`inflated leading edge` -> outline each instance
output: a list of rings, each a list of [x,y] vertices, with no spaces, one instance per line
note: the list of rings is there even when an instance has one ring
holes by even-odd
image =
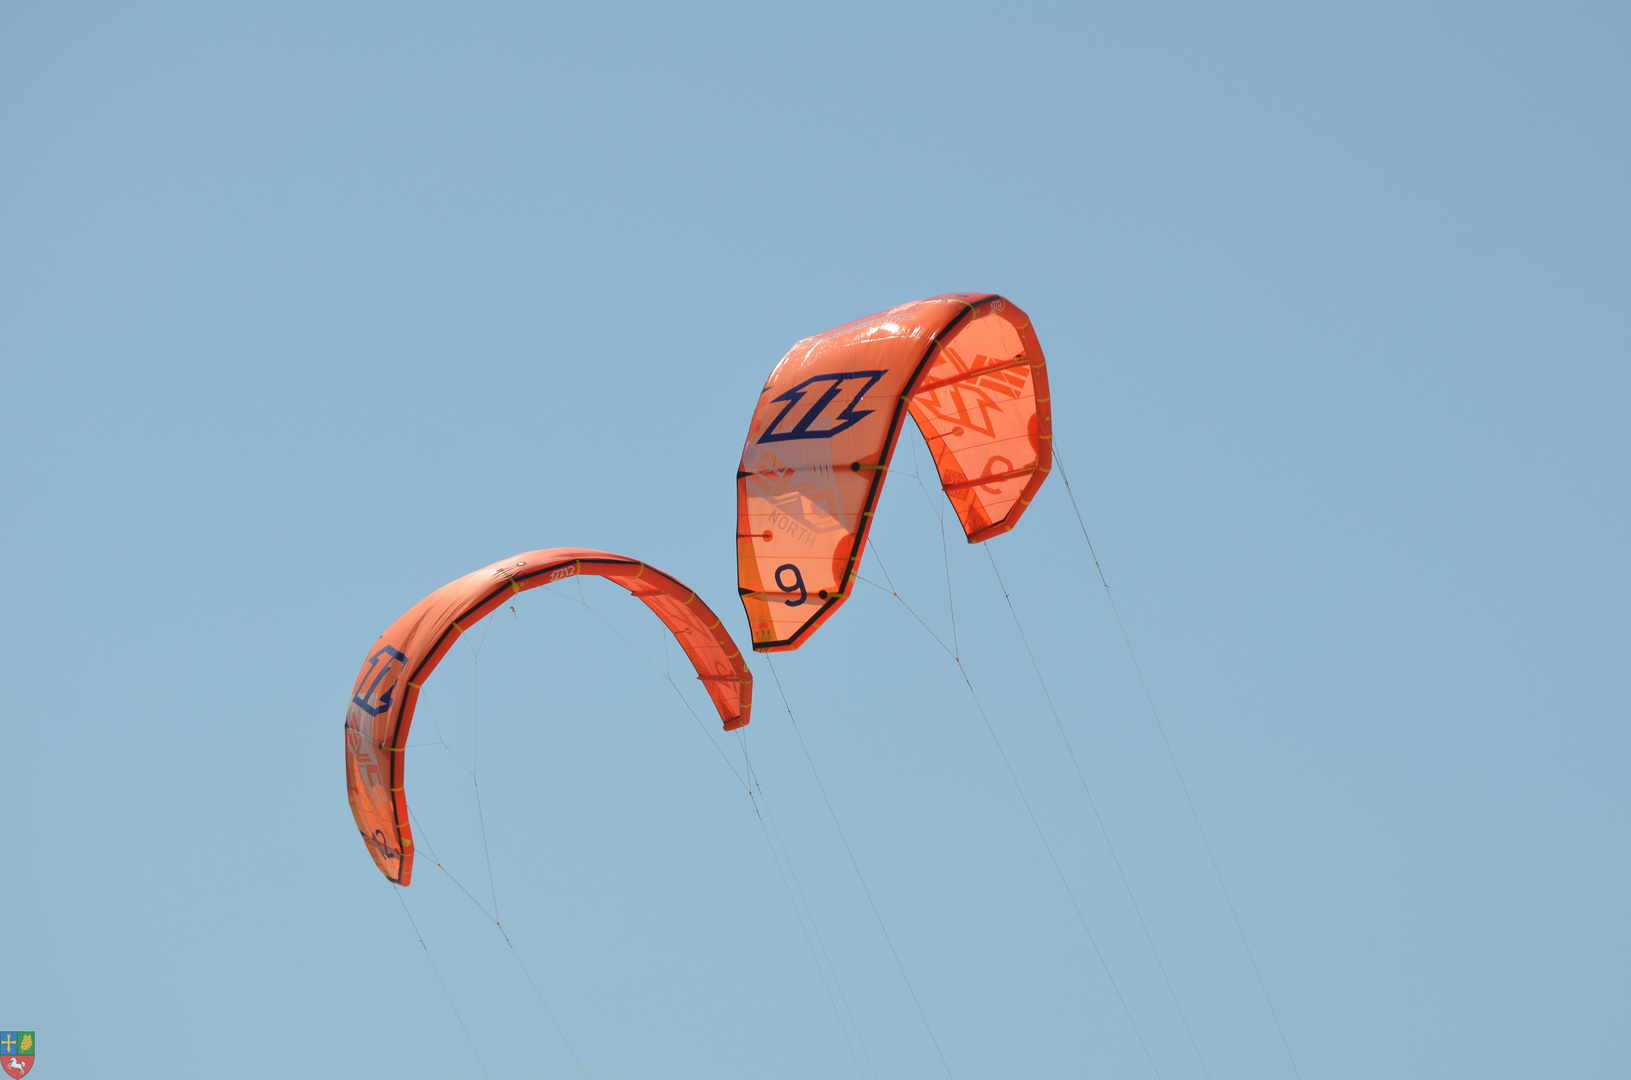
[[[423,684],[460,636],[518,592],[581,575],[601,576],[618,583],[646,604],[671,630],[703,682],[728,732],[749,723],[753,679],[737,646],[716,615],[689,588],[663,572],[631,558],[590,549],[558,548],[526,552],[469,574],[431,593],[395,622],[370,649],[357,678],[345,719],[347,791],[354,818],[376,864],[388,879],[406,887],[411,879],[414,850],[404,792],[404,753],[416,703]]]
[[[1051,414],[1044,356],[1026,314],[1002,297],[988,294],[950,294],[897,307],[797,342],[773,370],[756,407],[737,474],[739,588],[757,652],[795,650],[849,595],[903,420],[908,410],[928,443],[944,490],[972,544],[1012,529],[1051,469]]]

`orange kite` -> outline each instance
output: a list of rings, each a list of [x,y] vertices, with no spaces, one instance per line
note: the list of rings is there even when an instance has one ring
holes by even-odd
[[[715,614],[692,590],[663,572],[631,558],[590,549],[558,548],[526,552],[471,573],[431,593],[395,622],[370,648],[355,683],[345,719],[347,794],[357,826],[377,866],[388,879],[402,886],[410,884],[414,850],[404,792],[404,749],[422,685],[461,635],[521,591],[583,575],[607,577],[638,597],[671,630],[705,686],[728,732],[749,723],[753,679],[738,648]]]
[[[798,648],[850,595],[871,521],[907,411],[928,443],[944,489],[971,544],[1012,529],[1051,469],[1051,412],[1044,356],[1027,315],[1003,297],[990,294],[949,294],[900,306],[799,341],[773,369],[756,406],[737,473],[739,590],[757,652],[786,651]]]

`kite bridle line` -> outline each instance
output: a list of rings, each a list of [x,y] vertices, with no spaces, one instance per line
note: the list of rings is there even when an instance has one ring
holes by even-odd
[[[1039,822],[1031,808],[1029,800],[1026,796],[1024,791],[1001,744],[977,695],[974,690],[961,660],[960,647],[957,643],[957,635],[954,605],[952,599],[952,589],[949,565],[949,552],[947,547],[944,508],[927,491],[926,485],[923,483],[921,466],[916,451],[916,443],[915,440],[912,444],[914,458],[915,476],[921,491],[938,521],[941,535],[943,559],[945,563],[945,568],[948,603],[948,608],[951,612],[951,623],[954,642],[953,658],[957,665],[971,694],[974,698],[977,707],[986,726],[1009,773],[1022,800],[1025,804],[1027,811],[1030,815],[1038,833],[1039,837],[1047,850],[1050,858],[1070,898],[1084,929],[1093,945],[1095,952],[1098,956],[1107,976],[1116,990],[1118,998],[1121,1002],[1129,1020],[1132,1024],[1141,1044],[1145,1051],[1146,1057],[1150,1059],[1151,1066],[1155,1069],[1155,1064],[1148,1048],[1144,1043],[1142,1034],[1138,1029],[1125,1000],[1111,973],[1103,955],[1099,950],[1098,945],[1089,927],[1072,891],[1065,878],[1062,870],[1053,854],[1052,848],[1043,832]],[[1175,989],[1168,974],[1164,963],[1160,957],[1141,910],[1137,902],[1122,866],[1105,827],[1092,794],[1088,787],[1073,750],[1066,737],[1066,746],[1073,764],[1076,768],[1077,774],[1099,826],[1102,835],[1127,892],[1129,898],[1132,903],[1149,946],[1177,1011],[1179,1015],[1194,1052],[1205,1076],[1210,1080],[1210,1070],[1198,1045],[1186,1013],[1182,1006]],[[1047,690],[1046,684],[1034,655],[1030,648],[1028,639],[1019,623],[1017,613],[1014,609],[1011,599],[1008,595],[1006,588],[1001,581],[1000,573],[997,573],[998,582],[1013,617],[1021,638],[1043,691],[1046,699],[1053,714],[1061,736],[1064,737],[1064,729],[1050,695]],[[980,545],[986,550],[994,572],[996,572],[996,566],[993,555],[991,554],[990,541],[996,537],[990,537]],[[895,591],[891,582],[891,591],[905,606],[905,602]],[[873,550],[879,562],[882,569],[881,556],[877,556],[875,544]],[[928,629],[927,624],[918,616],[919,623]],[[1157,1077],[1160,1071],[1156,1068]],[[886,581],[888,573],[885,569]],[[945,643],[941,642],[943,649]],[[940,640],[936,636],[937,643]],[[917,617],[914,611],[913,616]]]
[[[765,659],[784,704],[790,723],[828,809],[830,817],[847,853],[850,862],[918,1013],[948,1079],[954,1080],[954,1075],[897,951],[845,834],[794,716],[770,654],[766,654]]]
[[[865,1080],[866,1072],[862,1070],[860,1057],[856,1055],[855,1046],[827,982],[828,975],[816,955],[816,946],[811,943],[809,931],[805,930],[804,919],[808,918],[822,955],[827,957],[827,967],[854,1030],[855,1040],[859,1041],[862,1055],[875,1080],[877,1075],[853,1012],[819,930],[813,910],[805,899],[805,910],[801,912],[798,902],[793,899],[795,888],[800,897],[804,896],[791,855],[777,828],[774,839],[770,830],[775,827],[773,815],[767,828],[765,814],[759,813],[759,803],[763,801],[767,815],[770,809],[759,779],[755,773],[750,773],[747,778],[732,763],[688,698],[684,694],[666,662],[667,637],[664,635],[665,663],[660,664],[641,649],[588,601],[582,585],[582,574],[573,574],[578,580],[576,597],[558,590],[549,583],[542,585],[542,591],[582,608],[593,616],[626,646],[656,672],[672,689],[703,734],[719,755],[721,760],[750,798],[750,803],[771,851],[773,859],[793,907],[796,920],[804,937],[825,992],[833,1009],[834,1016],[858,1074]],[[426,835],[424,845],[434,864],[442,873],[500,933],[517,964],[581,1074],[587,1078],[583,1064],[512,940],[497,915],[496,889],[490,853],[483,830],[484,849],[492,893],[492,910],[482,903],[442,863]],[[473,768],[466,767],[447,743],[439,725],[439,720],[430,702],[424,700],[423,704],[438,734],[438,741],[433,743],[417,743],[408,745],[442,745],[471,778],[480,815],[477,775]],[[480,644],[471,646],[474,671],[479,679],[479,657],[486,640],[485,632]],[[473,735],[478,718],[479,684],[472,690],[472,715]],[[471,616],[461,615],[456,631],[461,633],[470,628]],[[424,827],[420,816],[409,810],[414,830],[422,832]],[[556,567],[551,564],[539,568],[529,575],[516,577],[535,576],[549,572]],[[509,575],[504,575],[509,588],[520,592]],[[488,598],[476,605],[478,610],[488,605]],[[744,761],[751,766],[743,744]],[[793,886],[788,885],[788,873],[792,876]],[[642,565],[641,574],[651,568]],[[709,676],[698,676],[705,683]],[[784,872],[782,865],[784,859],[787,865]],[[739,737],[744,733],[738,728]],[[714,626],[720,625],[716,619]]]
[[[827,970],[831,973],[832,984],[836,987],[868,1069],[877,1080],[877,1070],[871,1059],[863,1037],[815,919],[813,910],[805,894],[770,806],[747,752],[747,731],[743,729],[737,732],[743,754],[745,769],[752,784],[753,807],[770,849],[814,963],[822,979],[822,983],[859,1075],[864,1075],[835,1000],[827,983]],[[817,958],[815,944],[811,943],[809,931],[805,931],[804,920],[807,915],[822,957]],[[782,868],[782,858],[787,860],[786,872]],[[771,841],[771,830],[775,830],[775,840]],[[822,967],[822,958],[826,960],[826,972]],[[764,814],[758,811],[762,802]],[[792,882],[791,888],[788,882],[789,874]],[[804,905],[801,913],[800,900]],[[769,829],[765,824],[768,817]],[[798,898],[794,899],[795,888]]]
[[[1168,758],[1181,789],[1240,938],[1294,1074],[1300,1080],[1301,1073],[1259,967],[1213,849],[1169,739],[1128,633],[1087,530],[1061,459],[1059,467],[1072,508],[1101,581],[1104,592],[1133,665]],[[1054,445],[1054,455],[1058,458],[1058,447]]]
[[[479,901],[441,862],[423,829],[422,821],[417,815],[413,815],[413,827],[424,841],[426,850],[437,867],[499,931],[517,964],[584,1080],[588,1080],[588,1074],[551,1008],[511,940],[494,913],[487,910]],[[400,897],[401,887],[397,887]]]
[[[490,1078],[484,1062],[443,978],[414,919],[408,909],[402,894],[403,887],[388,881],[387,884],[396,896],[412,928],[416,938],[422,947],[438,982],[484,1076]]]
[[[422,841],[434,864],[497,929],[551,1024],[584,1080],[588,1080],[588,1074],[570,1040],[499,918],[495,879],[482,810],[476,767],[477,763],[476,744],[479,701],[479,657],[493,626],[489,620],[479,644],[471,646],[473,673],[472,698],[472,763],[467,767],[447,742],[431,702],[422,702],[437,732],[438,741],[434,743],[404,744],[402,751],[410,746],[441,745],[471,779],[480,824],[484,856],[490,884],[492,911],[488,910],[443,864],[429,840],[420,817],[409,808],[412,829],[418,840]],[[471,1037],[432,958],[431,963],[466,1036]],[[405,887],[392,883],[406,914],[407,909],[403,892]],[[420,941],[429,959],[429,951],[421,934]],[[472,1051],[477,1050],[471,1039]],[[483,1074],[488,1074],[482,1063]]]
[[[777,842],[771,842],[770,832],[765,829],[765,821],[758,811],[759,802],[763,801],[767,815],[770,811],[767,798],[747,756],[745,741],[745,728],[738,728],[737,732],[742,746],[747,776],[746,780],[736,769],[714,738],[712,733],[673,678],[670,671],[659,666],[591,605],[583,591],[581,577],[578,582],[579,599],[575,600],[546,586],[544,591],[572,603],[578,603],[592,614],[630,649],[643,660],[667,682],[690,714],[700,730],[719,754],[722,760],[749,796],[752,807],[769,844],[780,876],[782,872],[781,861],[785,860],[800,897],[804,896],[790,853],[780,835],[778,827],[775,840],[780,843],[780,858],[777,857]],[[804,930],[803,918],[807,917],[831,972],[831,976],[850,1018],[850,1022],[855,1031],[855,1035],[874,1077],[877,1075],[836,971],[829,957],[812,909],[806,898],[804,914],[800,914],[798,903],[793,901],[794,912],[802,934]],[[819,961],[815,959],[815,949],[811,948],[811,955],[841,1031],[859,1074],[860,1063],[849,1040],[849,1034],[827,987],[826,976]],[[783,885],[787,889],[787,878],[783,876]],[[787,890],[791,901],[793,890]],[[805,934],[806,942],[809,947],[809,936]],[[666,640],[665,636],[665,662],[666,658]],[[772,815],[771,826],[775,824]]]
[[[1079,506],[1074,497],[1074,493],[1069,482],[1062,459],[1059,459],[1057,463],[1063,481],[1081,532],[1088,547],[1090,555],[1093,559],[1096,571],[1101,579],[1101,586],[1103,587],[1106,599],[1109,604],[1126,648],[1139,680],[1140,685],[1151,713],[1152,718],[1154,719],[1170,764],[1184,794],[1186,803],[1189,809],[1197,830],[1202,840],[1215,876],[1225,900],[1243,947],[1246,952],[1254,974],[1272,1018],[1289,1063],[1297,1080],[1301,1080],[1301,1075],[1283,1028],[1261,972],[1249,943],[1247,936],[1224,879],[1214,851],[1201,821],[1186,781],[1178,764],[1173,748],[1153,699],[1153,695],[1144,676],[1141,666],[1138,662],[1130,637],[1116,605],[1102,567],[1085,526]],[[953,648],[947,649],[945,645],[922,618],[906,604],[905,600],[901,598],[891,585],[887,591],[891,592],[924,628],[936,641],[944,649],[950,654],[961,671],[963,667],[960,656],[960,650],[957,645],[955,615],[952,601],[949,568],[949,553],[946,546],[945,535],[944,511],[928,492],[921,475],[921,465],[917,461],[915,441],[912,445],[916,470],[915,478],[932,512],[934,513],[942,533],[942,545],[943,557],[946,561],[948,600],[948,607],[952,614]],[[1204,1072],[1210,1078],[1210,1071],[1200,1050],[1189,1022],[1166,971],[1164,962],[1160,959],[1159,955],[1149,931],[1142,912],[1137,903],[1120,863],[1119,857],[1114,851],[1113,846],[1110,846],[1112,858],[1121,874],[1123,881],[1145,934],[1146,938],[1163,976],[1164,981],[1166,981],[1170,994],[1183,1022],[1185,1029],[1195,1053],[1202,1066]],[[1015,620],[1016,627],[1019,631],[1027,652],[1030,657],[1039,681],[1043,687],[1044,693],[1047,697],[1050,708],[1054,708],[1051,696],[1047,694],[1046,685],[1028,642],[1019,623],[1017,613],[1013,608],[1012,601],[1008,595],[1005,585],[1001,584],[1000,572],[997,572],[995,561],[988,547],[987,552],[1005,599]],[[1099,817],[1096,804],[1093,800],[1091,793],[1087,788],[1085,778],[1081,773],[1079,765],[1075,757],[1073,748],[1069,746],[1068,737],[1065,741],[1073,763],[1076,768],[1080,779],[1094,811],[1095,817]],[[1054,458],[1058,459],[1058,450],[1056,441],[1050,440],[1054,443],[1050,448]],[[862,578],[867,584],[871,584],[878,588],[883,588],[875,583]],[[1110,844],[1109,837],[1106,831],[1104,837],[1108,847]],[[1059,727],[1062,738],[1065,734],[1061,722]],[[878,558],[875,543],[873,547],[874,556]],[[1055,720],[1059,721],[1057,710],[1054,709]],[[975,693],[970,683],[969,687],[971,694]],[[966,671],[962,671],[966,682],[967,676]],[[1102,818],[1099,823],[1102,831],[1103,825]],[[879,557],[880,568],[882,568],[881,557]],[[994,730],[991,737],[996,738]],[[1019,782],[1015,776],[1016,787]],[[978,698],[975,694],[976,703],[978,704]],[[1024,798],[1023,790],[1020,797]],[[982,708],[982,718],[985,716]],[[885,569],[886,581],[888,576]],[[1000,742],[998,751],[1001,752]],[[1046,844],[1045,836],[1042,841]],[[1006,765],[1006,757],[1004,753],[1005,763]],[[1107,976],[1110,973],[1106,969]],[[1038,829],[1040,836],[1040,825]]]
[[[989,540],[983,546],[990,562],[999,587],[1002,592],[1043,694],[1104,841],[1138,919],[1144,935],[1182,1022],[1192,1047],[1206,1077],[1210,1080],[1210,1071],[1167,970],[1107,829],[1064,726],[1006,586],[996,565]]]
[[[459,639],[464,639],[471,652],[472,674],[472,761],[467,767],[447,742],[434,709],[428,701],[424,703],[439,738],[436,743],[411,744],[406,741],[408,724],[402,724],[403,714],[397,716],[395,741],[402,744],[379,748],[392,753],[392,779],[400,782],[405,762],[405,750],[412,745],[441,745],[470,778],[480,826],[484,858],[489,879],[491,911],[481,903],[442,863],[426,837],[425,846],[436,866],[497,929],[581,1075],[587,1080],[587,1072],[548,1002],[501,921],[496,893],[496,881],[487,834],[479,785],[479,659],[492,628],[490,620],[478,643],[471,643],[465,635],[475,621],[486,618],[523,589],[518,582],[556,571],[569,564],[579,579],[580,596],[583,559],[576,558],[536,566],[527,574],[516,574],[507,567],[496,567],[498,581],[491,590],[465,606],[439,637],[430,651],[413,669],[407,680],[411,697],[405,695],[399,706],[410,717],[417,709],[424,681]],[[706,727],[670,675],[658,667],[583,599],[580,603],[666,678],[705,734]],[[589,561],[617,566],[639,566],[634,579],[640,579],[648,568],[671,584],[678,587],[678,582],[667,575],[629,559],[615,557]],[[405,825],[423,831],[422,821],[403,802],[397,804],[407,815],[397,821],[399,839]],[[432,968],[466,1036],[471,1036],[432,957]],[[396,882],[398,897],[412,925],[413,920],[400,893],[402,886]],[[727,766],[735,773],[735,769],[715,741],[714,746]],[[681,602],[690,603],[695,600],[695,594],[686,589],[687,598]],[[392,790],[400,796],[403,784],[392,783]],[[429,947],[419,934],[419,939],[429,959]],[[486,1076],[485,1065],[476,1051],[477,1060]],[[550,589],[551,593],[566,599],[572,599]],[[545,585],[548,579],[526,586]],[[720,626],[716,618],[709,630]],[[731,658],[740,656],[732,651]]]
[[[955,663],[982,721],[1017,792],[1093,951],[1115,994],[1142,1050],[1157,1080],[1161,1080],[1161,1074],[1141,1030],[1074,893],[1022,785],[958,654],[939,637],[896,590],[874,542],[870,543],[874,558],[885,575],[888,588],[867,582],[893,596],[922,626]]]
[[[737,733],[742,746],[747,777],[737,771],[723,750],[714,739],[713,734],[680,689],[666,665],[666,637],[664,638],[665,648],[665,667],[658,667],[655,661],[648,656],[589,604],[582,588],[581,575],[578,581],[579,603],[598,619],[667,682],[690,714],[700,730],[719,754],[721,758],[750,797],[750,803],[760,824],[761,830],[765,830],[764,818],[758,812],[759,800],[763,800],[767,815],[769,811],[768,800],[765,795],[757,777],[753,772],[747,755],[745,743],[746,728],[738,728]],[[873,1066],[850,1007],[835,968],[832,964],[829,955],[827,962],[835,986],[837,986],[840,998],[844,999],[845,1010],[849,1012],[850,1020],[862,1049],[862,1055],[866,1057],[868,1066],[876,1079],[876,1070]],[[857,1072],[861,1073],[860,1064],[850,1043],[848,1031],[844,1027],[843,1019],[838,1013],[837,1003],[833,1002],[831,993],[827,988],[827,975],[823,973],[820,961],[815,961],[817,971],[834,1013],[847,1047],[856,1066]],[[781,853],[778,859],[776,844],[771,842],[770,832],[764,831],[780,876],[782,859],[786,860],[788,870],[797,884],[797,877],[791,856],[784,842],[781,843]],[[816,923],[813,910],[805,899],[805,911],[818,941],[820,941],[822,954],[827,955],[825,945]],[[806,916],[800,914],[798,904],[793,902],[794,912],[802,933],[804,932],[803,920]],[[571,602],[571,598],[546,587],[546,591],[563,598]],[[800,897],[804,896],[801,884],[798,889]],[[815,950],[811,948],[812,961],[815,960]],[[787,889],[790,901],[792,900],[792,891]],[[787,886],[787,879],[783,877],[784,890]],[[779,842],[781,838],[778,828],[776,836]],[[810,939],[805,934],[807,947]]]

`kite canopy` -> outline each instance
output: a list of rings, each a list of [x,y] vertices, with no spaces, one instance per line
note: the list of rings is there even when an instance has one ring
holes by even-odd
[[[414,850],[404,792],[404,749],[422,685],[461,635],[521,591],[582,575],[607,577],[638,597],[671,630],[695,668],[729,732],[750,722],[752,677],[738,648],[716,615],[692,590],[668,575],[635,559],[590,549],[558,548],[525,552],[462,577],[428,595],[394,623],[370,648],[355,683],[345,718],[347,791],[354,818],[377,866],[388,879],[403,886],[410,884]]]
[[[942,484],[971,544],[1011,530],[1051,469],[1051,414],[1044,356],[1028,318],[1017,306],[993,294],[949,294],[893,308],[798,342],[774,368],[758,400],[737,474],[739,588],[757,652],[795,650],[849,595],[905,413],[910,412],[929,446]]]

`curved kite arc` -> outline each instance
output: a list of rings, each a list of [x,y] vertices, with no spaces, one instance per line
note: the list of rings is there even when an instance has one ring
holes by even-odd
[[[1051,469],[1051,407],[1044,356],[1028,316],[1000,295],[959,293],[909,303],[798,341],[774,368],[757,403],[737,473],[739,593],[748,617],[756,652],[795,650],[848,599],[906,413],[918,424],[934,459],[941,483],[971,544],[1012,530]]]
[[[414,849],[404,791],[404,749],[422,686],[460,636],[522,591],[583,575],[602,576],[622,586],[648,606],[674,634],[719,713],[727,732],[748,724],[751,712],[752,676],[739,649],[716,614],[687,586],[665,573],[635,559],[592,549],[558,548],[525,552],[468,574],[431,593],[398,619],[370,648],[355,682],[345,719],[347,794],[356,824],[377,866],[388,879],[405,887],[411,880]]]

